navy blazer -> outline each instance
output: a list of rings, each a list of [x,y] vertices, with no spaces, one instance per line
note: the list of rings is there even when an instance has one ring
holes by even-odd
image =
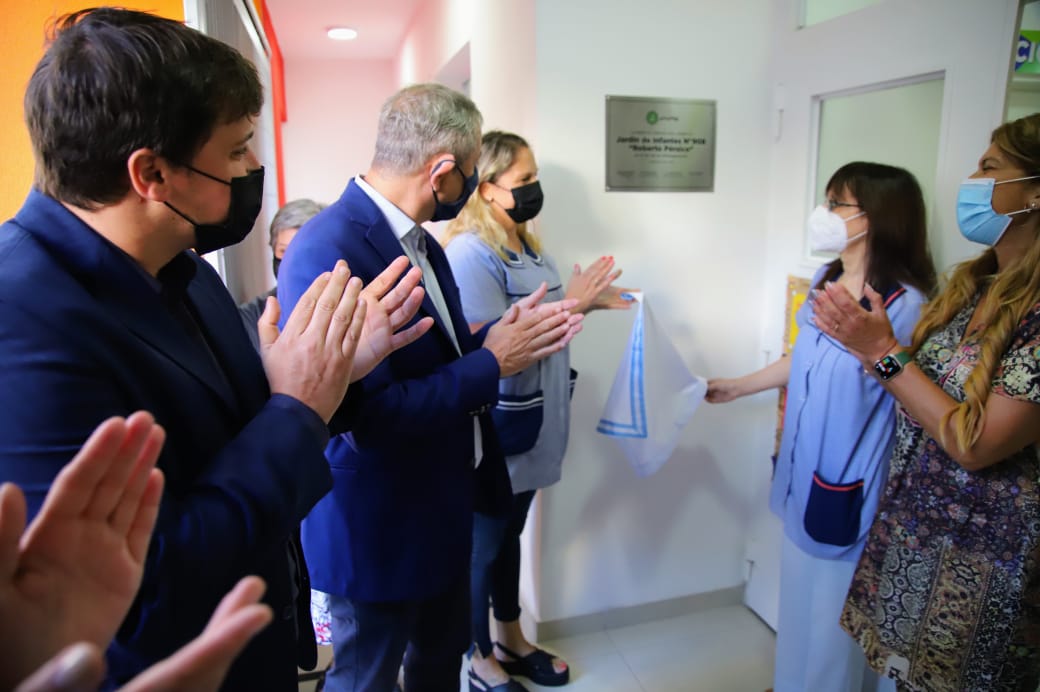
[[[416,600],[438,595],[469,572],[473,506],[488,511],[508,507],[511,494],[507,472],[488,411],[497,401],[500,369],[492,353],[480,347],[487,329],[472,335],[463,314],[459,293],[442,248],[428,235],[427,253],[450,314],[461,358],[428,295],[413,322],[428,314],[437,324],[414,343],[394,353],[348,390],[344,407],[350,411],[351,432],[333,437],[326,451],[334,482],[333,491],[319,502],[302,524],[302,540],[315,589],[368,602]],[[284,317],[317,275],[332,268],[341,257],[366,284],[405,252],[379,208],[352,180],[339,200],[304,225],[290,245],[279,270],[278,295]],[[483,461],[474,473],[473,416],[479,416],[483,440]]]
[[[229,672],[226,689],[296,689],[296,619],[288,549],[298,522],[332,484],[323,454],[328,432],[318,415],[294,398],[270,395],[263,367],[247,336],[233,300],[212,268],[192,252],[181,253],[160,272],[167,288],[179,284],[206,342],[193,337],[164,301],[157,284],[125,254],[52,199],[34,190],[16,217],[0,229],[0,480],[18,483],[28,494],[30,516],[36,513],[53,478],[103,419],[144,409],[151,412],[168,433],[158,464],[166,476],[165,490],[140,592],[108,653],[110,680],[121,681],[169,654],[201,632],[222,596],[243,576],[256,573],[268,583],[264,601],[274,609],[275,619],[246,649]]]

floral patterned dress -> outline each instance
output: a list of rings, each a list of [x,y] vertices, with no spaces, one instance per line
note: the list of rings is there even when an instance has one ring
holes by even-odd
[[[898,680],[901,689],[932,691],[1036,691],[1040,674],[1040,451],[1034,444],[979,472],[965,471],[901,408],[888,484],[856,571],[841,619],[842,626],[862,645],[871,667]],[[958,402],[964,399],[964,382],[979,358],[979,344],[974,336],[961,341],[979,296],[946,326],[932,334],[916,355],[916,364]],[[991,394],[1040,404],[1040,305],[1036,305],[1020,324],[993,378]]]

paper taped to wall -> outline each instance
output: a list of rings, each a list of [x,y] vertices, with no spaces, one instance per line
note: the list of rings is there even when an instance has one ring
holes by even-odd
[[[617,370],[611,390],[596,430],[614,439],[630,462],[638,475],[647,476],[657,472],[673,453],[682,430],[690,420],[706,393],[707,383],[704,378],[691,374],[675,347],[655,320],[642,292],[632,292],[632,296],[639,302],[628,345]]]

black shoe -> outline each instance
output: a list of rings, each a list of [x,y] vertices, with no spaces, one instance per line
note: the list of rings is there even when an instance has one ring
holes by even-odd
[[[501,651],[512,659],[508,661],[499,660],[500,664],[505,671],[511,675],[526,677],[536,684],[549,687],[561,686],[569,683],[569,666],[559,673],[554,668],[552,662],[554,657],[544,650],[536,648],[534,652],[522,657],[497,642],[495,644]]]

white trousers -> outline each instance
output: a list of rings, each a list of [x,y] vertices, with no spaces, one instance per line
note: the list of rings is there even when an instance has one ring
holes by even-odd
[[[866,663],[865,657],[859,646],[839,625],[839,619],[857,562],[816,558],[807,554],[786,537],[783,542],[780,584],[780,599],[774,679],[774,692],[895,692],[894,680],[879,677]]]

